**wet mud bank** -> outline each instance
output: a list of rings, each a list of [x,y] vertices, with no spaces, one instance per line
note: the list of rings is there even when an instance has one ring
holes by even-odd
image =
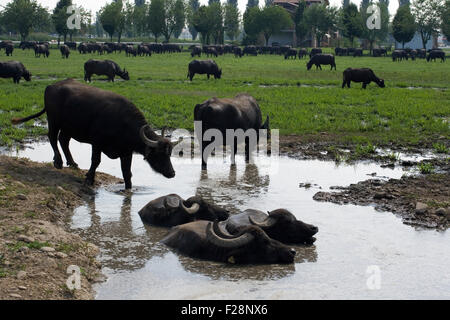
[[[64,221],[68,215],[71,215],[74,209],[95,195],[95,190],[84,186],[83,181],[86,171],[69,169],[56,170],[50,163],[37,163],[25,159],[0,155],[0,299],[93,299],[92,284],[101,278],[100,264],[95,260],[100,251],[96,245],[85,241],[78,235],[69,231]],[[71,265],[79,266],[81,289],[71,290],[66,283],[69,276],[66,269]],[[105,184],[115,183],[120,180],[106,174],[98,173],[96,188]]]

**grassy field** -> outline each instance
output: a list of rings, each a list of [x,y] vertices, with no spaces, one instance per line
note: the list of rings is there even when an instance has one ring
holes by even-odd
[[[47,85],[69,77],[83,80],[83,63],[90,58],[112,59],[129,71],[131,80],[107,83],[104,77],[94,77],[92,85],[120,93],[132,100],[143,112],[152,126],[193,129],[193,109],[195,105],[211,97],[230,97],[240,92],[246,92],[254,96],[259,103],[264,117],[267,113],[271,118],[271,128],[279,128],[282,135],[291,134],[317,136],[325,132],[342,142],[367,143],[382,145],[390,142],[406,145],[426,144],[430,146],[437,141],[449,141],[450,131],[449,125],[450,111],[449,75],[450,63],[428,63],[424,60],[392,62],[391,58],[354,57],[336,57],[337,71],[331,71],[325,66],[323,71],[306,70],[306,60],[286,60],[281,56],[266,56],[235,58],[231,55],[214,58],[223,71],[222,80],[207,80],[205,76],[196,75],[192,83],[186,78],[188,62],[192,60],[188,52],[147,57],[126,58],[124,53],[101,56],[95,55],[81,55],[74,51],[68,60],[63,59],[57,50],[52,50],[49,59],[35,58],[33,51],[16,50],[12,59],[0,52],[0,61],[20,60],[34,76],[31,82],[14,85],[11,79],[0,79],[0,144],[9,145],[26,137],[46,134],[46,128],[41,125],[41,120],[31,121],[19,127],[10,126],[10,118],[27,115],[42,110],[44,89]],[[382,89],[371,83],[366,91],[361,89],[361,84],[353,84],[352,89],[341,89],[342,71],[348,67],[371,67],[379,77],[386,79],[386,88]]]

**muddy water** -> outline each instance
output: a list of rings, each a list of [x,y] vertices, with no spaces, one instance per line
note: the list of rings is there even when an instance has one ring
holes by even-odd
[[[69,223],[70,228],[101,248],[100,260],[108,280],[95,286],[98,299],[345,299],[431,298],[435,299],[450,298],[450,233],[415,229],[402,223],[400,219],[387,212],[376,212],[372,207],[346,206],[316,202],[311,197],[319,190],[327,191],[332,186],[343,186],[376,176],[382,179],[401,177],[405,172],[400,169],[382,168],[374,163],[361,163],[353,166],[343,165],[337,166],[332,162],[296,160],[289,158],[260,158],[256,165],[244,165],[242,157],[237,157],[237,169],[232,169],[221,157],[208,164],[208,173],[201,172],[199,159],[173,159],[176,177],[169,180],[153,172],[139,155],[133,158],[133,191],[127,194],[122,191],[124,185],[115,185],[100,189],[92,200],[74,211]],[[179,255],[157,242],[168,232],[163,228],[144,226],[137,213],[148,201],[169,193],[177,193],[184,198],[197,194],[237,212],[247,208],[270,210],[282,207],[289,209],[300,219],[318,226],[317,242],[311,247],[296,247],[297,255],[295,265],[231,266],[218,263],[196,260]],[[52,161],[52,152],[49,143],[39,143],[17,153],[36,161]],[[89,168],[90,146],[71,141],[71,150],[81,168]],[[120,162],[103,156],[99,170],[121,177]],[[380,288],[370,289],[367,282],[377,276],[377,271],[366,272],[371,265],[379,270]],[[299,187],[299,183],[310,183],[310,188]]]

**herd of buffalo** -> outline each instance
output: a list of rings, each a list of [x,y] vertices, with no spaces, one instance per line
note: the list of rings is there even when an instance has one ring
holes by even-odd
[[[54,153],[53,162],[55,169],[63,168],[63,160],[58,147],[58,140],[68,166],[77,167],[69,149],[69,143],[71,139],[92,145],[91,165],[86,175],[85,184],[90,185],[94,184],[96,170],[101,161],[101,152],[113,159],[120,159],[125,188],[132,189],[131,166],[133,153],[141,154],[153,170],[167,178],[173,178],[176,174],[171,162],[173,143],[165,137],[164,129],[159,136],[150,126],[142,113],[132,102],[122,95],[91,86],[73,79],[66,79],[47,86],[44,95],[44,108],[39,112],[28,117],[11,119],[12,124],[19,124],[46,114],[48,123],[48,136]],[[265,213],[259,210],[249,209],[231,216],[228,211],[197,196],[185,200],[173,193],[151,201],[138,212],[144,223],[171,228],[162,242],[184,254],[197,258],[238,264],[251,263],[293,263],[296,252],[290,245],[306,245],[314,243],[318,227],[297,220],[287,209],[278,209]],[[242,93],[232,98],[212,98],[196,105],[193,111],[195,121],[202,121],[202,130],[217,129],[223,133],[228,129],[247,131],[251,129],[269,133],[269,118],[263,123],[261,110],[256,100],[248,94]],[[296,50],[287,46],[265,47],[248,46],[243,48],[226,45],[224,46],[190,47],[192,57],[204,54],[208,56],[229,53],[239,57],[243,55],[273,54],[284,55],[286,59],[295,56],[300,58],[309,54],[308,71],[314,64],[318,69],[324,64],[336,69],[335,56],[331,54],[323,54],[320,49],[313,49],[309,52],[305,49]],[[182,51],[182,46],[167,44],[141,44],[137,48],[129,44],[66,43],[60,46],[62,57],[68,59],[71,50],[78,50],[80,54],[96,52],[100,54],[123,50],[130,56]],[[112,60],[89,59],[84,65],[85,81],[91,81],[92,74],[105,75],[113,82],[116,75],[125,80],[130,80],[128,72]],[[378,78],[370,68],[355,69],[347,68],[343,73],[342,87],[350,86],[351,81],[362,82],[364,90],[370,82],[374,82],[380,87],[385,87],[384,80]],[[214,60],[192,60],[188,66],[188,77],[192,81],[195,74],[213,75],[215,79],[221,79],[222,71]],[[21,77],[30,82],[31,76],[22,63],[15,61],[0,62],[0,77],[11,77],[18,84]],[[36,56],[49,57],[49,45],[44,43],[22,43],[18,46],[23,49],[33,48]],[[395,59],[422,57],[422,52],[418,53],[396,50],[392,54]],[[361,50],[336,48],[335,55],[363,55]],[[208,144],[203,141],[203,134],[198,137],[202,152],[202,170],[207,168],[207,157],[203,153]],[[430,50],[427,59],[445,58],[443,51]],[[0,45],[10,56],[12,43],[3,40]],[[249,160],[250,149],[246,142],[246,161]],[[232,153],[232,164],[237,150],[237,142]],[[377,55],[383,55],[387,53],[377,51]]]

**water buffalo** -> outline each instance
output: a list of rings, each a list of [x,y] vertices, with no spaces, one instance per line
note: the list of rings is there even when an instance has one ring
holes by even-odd
[[[69,47],[69,49],[75,50],[76,48],[76,42],[65,42],[63,43]]]
[[[268,237],[262,229],[256,226],[248,226],[242,229],[241,232],[234,236],[224,238],[216,234],[214,230],[217,226],[217,222],[211,222],[203,220],[197,221],[173,227],[167,236],[162,239],[161,242],[183,254],[196,258],[236,264],[262,264],[285,263],[293,263],[296,252],[291,248],[279,242]]]
[[[245,132],[252,129],[255,130],[257,140],[259,140],[259,130],[262,129],[269,131],[269,117],[266,118],[266,122],[262,125],[262,118],[259,105],[253,97],[245,93],[241,93],[232,98],[212,98],[203,102],[202,104],[197,104],[194,109],[194,121],[202,121],[202,133],[198,132],[201,136],[197,136],[202,152],[202,168],[206,170],[208,154],[204,152],[209,143],[203,140],[204,133],[209,129],[216,129],[221,132],[223,139],[223,144],[227,145],[226,133],[227,129],[237,130],[241,129]],[[245,139],[245,146],[246,161],[249,161],[250,152],[253,146],[250,146],[250,139]],[[233,143],[233,147],[231,159],[234,165],[234,157],[237,151],[237,142],[236,138],[233,142],[229,141],[228,143]]]
[[[66,58],[67,60],[68,56],[69,58],[70,50],[68,46],[64,44],[60,46],[60,50],[62,57],[62,58]]]
[[[347,49],[345,48],[336,47],[335,50],[335,55],[338,56],[343,56],[347,55]]]
[[[404,59],[408,60],[408,55],[406,51],[404,50],[394,50],[392,53],[392,59],[394,62],[397,61],[402,61]]]
[[[363,55],[363,49],[355,48],[357,49],[354,49],[353,53],[353,57],[362,57]]]
[[[383,88],[385,87],[384,80],[377,77],[374,73],[371,68],[363,68],[357,69],[347,68],[343,73],[343,79],[342,88],[344,88],[346,84],[349,89],[351,81],[358,82],[363,82],[362,88],[365,89],[368,84],[373,81],[380,87]]]
[[[137,55],[137,49],[132,45],[128,45],[125,51],[127,57],[131,56],[136,57]]]
[[[289,48],[288,49],[285,54],[284,58],[287,59],[290,57],[294,57],[295,60],[297,57],[297,51],[295,49]]]
[[[20,78],[23,77],[26,81],[30,81],[31,79],[31,74],[24,66],[21,62],[17,61],[8,61],[6,62],[0,62],[0,77],[3,78],[13,78],[13,82],[18,84],[20,82]]]
[[[105,75],[108,77],[108,81],[114,82],[115,75],[119,76],[125,80],[130,80],[129,75],[125,68],[122,70],[117,63],[111,60],[98,60],[90,59],[84,64],[84,68],[85,74],[84,80],[91,82],[91,77],[93,74],[100,75]]]
[[[5,50],[6,56],[12,56],[13,50],[14,52],[14,48],[13,44],[10,43],[5,45]]]
[[[207,74],[207,78],[210,79],[210,75],[214,75],[215,80],[216,79],[220,79],[222,74],[222,69],[220,69],[214,60],[194,60],[189,63],[188,68],[188,72],[187,77],[189,77],[191,82],[195,74]]]
[[[158,136],[150,127],[141,111],[131,102],[121,95],[84,84],[72,79],[67,79],[46,87],[44,98],[45,105],[43,110],[36,114],[26,117],[12,120],[13,125],[22,123],[47,113],[49,139],[54,152],[53,164],[59,170],[64,165],[57,144],[57,139],[59,141],[69,166],[77,167],[69,150],[69,143],[71,138],[83,143],[88,143],[92,145],[91,166],[86,175],[85,183],[91,186],[94,182],[96,168],[100,164],[102,152],[112,159],[121,158],[121,167],[126,189],[131,189],[131,165],[133,153],[142,154],[153,170],[168,178],[174,177],[175,173],[170,160],[172,145],[170,141],[162,136]]]
[[[199,57],[201,57],[202,50],[201,47],[197,46],[193,46],[191,50],[191,57],[193,57],[197,55]]]
[[[383,48],[376,48],[372,50],[372,56],[375,57],[387,56],[387,50]]]
[[[320,48],[312,48],[310,53],[309,55],[311,59],[314,55],[318,54],[322,54],[322,49]]]
[[[311,70],[312,65],[316,65],[316,69],[320,68],[322,71],[321,65],[331,65],[331,71],[334,68],[336,71],[335,57],[331,54],[317,54],[313,56],[307,64],[307,70]]]
[[[242,57],[243,55],[242,48],[241,48],[237,46],[233,48],[233,50],[235,57]]]
[[[48,46],[44,44],[35,44],[34,49],[35,53],[35,57],[40,57],[42,53],[43,54],[45,58],[46,57],[48,58],[50,53],[49,50]]]
[[[436,61],[436,59],[441,59],[441,62],[445,62],[446,56],[444,51],[437,50],[434,50],[430,51],[426,59],[427,59],[427,62],[432,61]]]
[[[268,215],[261,211],[252,209],[248,209],[239,214],[232,215],[225,221],[219,223],[219,230],[215,230],[222,236],[227,235],[220,232],[221,230],[225,230],[230,234],[235,234],[239,233],[241,229],[249,225],[255,225],[259,227],[271,238],[286,244],[312,244],[316,240],[313,236],[318,232],[318,227],[305,223],[297,219],[292,213],[285,209],[277,209],[268,213]]]
[[[257,56],[258,52],[257,54],[257,48],[255,46],[251,45],[249,46],[244,47],[243,52],[243,54]]]
[[[218,53],[215,47],[211,46],[204,46],[203,49],[203,54],[204,52],[207,56],[208,58],[211,54],[212,55],[216,57],[218,57]]]
[[[198,220],[207,220],[212,221],[217,220],[221,221],[226,220],[229,216],[227,210],[206,201],[198,196],[191,197],[185,200],[176,194],[170,194],[153,200],[146,204],[139,212],[139,214],[143,222],[150,224],[159,226],[170,227]]]
[[[298,58],[301,59],[306,56],[307,56],[308,52],[307,53],[307,49],[301,48],[303,49],[299,49],[298,54]]]

